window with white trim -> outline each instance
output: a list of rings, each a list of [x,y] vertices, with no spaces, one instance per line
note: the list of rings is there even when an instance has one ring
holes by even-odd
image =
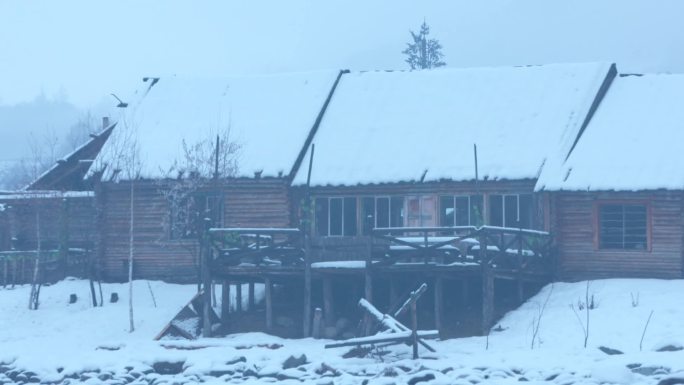
[[[361,198],[361,217],[363,222],[362,227],[362,234],[369,235],[371,228],[404,227],[405,208],[404,203],[405,198],[402,196],[382,196],[378,197],[365,197]]]
[[[324,198],[316,198],[315,203],[315,210],[316,234],[324,236],[352,236],[357,234],[357,199],[354,197],[328,197]]]
[[[533,215],[532,194],[496,194],[489,196],[489,205],[488,209],[489,213],[489,225],[502,227],[523,228],[531,228]]]
[[[440,196],[440,226],[479,226],[483,224],[482,217],[482,197],[479,195],[448,195],[444,196]]]

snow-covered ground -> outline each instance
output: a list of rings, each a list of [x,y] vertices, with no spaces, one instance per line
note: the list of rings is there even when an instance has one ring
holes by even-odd
[[[287,340],[258,333],[233,335],[226,338],[191,341],[151,341],[165,324],[189,299],[196,289],[194,285],[175,285],[150,281],[157,304],[154,308],[147,281],[136,281],[134,288],[136,331],[128,334],[127,286],[122,284],[103,284],[105,300],[115,291],[121,296],[118,303],[94,309],[89,304],[87,281],[68,280],[42,289],[40,310],[28,311],[29,286],[0,290],[0,384],[3,380],[2,368],[30,370],[43,381],[61,381],[66,375],[90,383],[115,383],[149,381],[176,383],[193,382],[266,383],[270,382],[360,384],[365,380],[370,384],[406,383],[417,378],[432,379],[431,384],[511,383],[528,380],[532,383],[583,384],[616,383],[654,383],[668,376],[684,376],[684,351],[658,352],[664,347],[684,346],[684,280],[604,280],[589,282],[589,296],[593,296],[594,309],[589,311],[589,339],[585,349],[583,326],[586,322],[586,283],[558,283],[548,286],[519,309],[505,315],[488,339],[477,337],[433,342],[438,352],[433,354],[421,350],[422,360],[410,361],[410,348],[402,345],[379,351],[370,358],[341,358],[348,348],[324,349],[325,340]],[[183,373],[163,375],[151,368],[158,362],[182,362]],[[307,363],[296,368],[283,369],[282,364],[290,357],[306,354]],[[619,350],[625,354],[609,355],[599,350],[601,346]],[[72,292],[80,297],[76,304],[67,304]],[[642,333],[651,312],[651,318],[640,349]],[[533,345],[533,332],[538,321],[540,325]]]

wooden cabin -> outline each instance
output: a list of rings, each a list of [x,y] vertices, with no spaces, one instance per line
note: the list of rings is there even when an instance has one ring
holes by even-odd
[[[300,164],[313,127],[319,119],[341,73],[328,71],[324,72],[231,78],[149,78],[130,97],[128,107],[121,109],[120,123],[89,172],[102,175],[96,190],[97,200],[103,214],[99,226],[103,240],[99,258],[104,279],[118,281],[127,280],[131,230],[131,193],[133,193],[133,231],[134,277],[178,282],[198,282],[202,218],[209,217],[213,227],[263,228],[292,226],[289,186],[293,170]],[[125,161],[127,150],[137,158],[133,174]],[[217,161],[215,148],[218,143],[220,149]]]
[[[684,278],[684,182],[681,171],[684,112],[679,105],[684,95],[684,75],[645,75],[620,76],[615,79],[599,108],[567,159],[559,167],[547,168],[542,172],[536,190],[548,193],[552,200],[552,230],[555,235],[559,265],[559,279],[584,279],[610,277]]]
[[[3,284],[25,283],[31,281],[36,254],[40,254],[40,259],[45,261],[45,268],[43,280],[55,280],[70,276],[89,276],[89,263],[95,252],[97,241],[96,220],[97,216],[93,189],[93,180],[85,177],[93,161],[110,135],[115,125],[104,118],[102,132],[92,135],[88,141],[56,163],[23,190],[0,193],[0,204],[3,209],[0,215],[0,267]]]

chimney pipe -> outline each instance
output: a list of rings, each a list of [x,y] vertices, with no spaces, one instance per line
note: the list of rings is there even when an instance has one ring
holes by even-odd
[[[103,130],[109,127],[110,125],[110,118],[108,116],[104,116],[103,118],[102,116],[102,128]]]

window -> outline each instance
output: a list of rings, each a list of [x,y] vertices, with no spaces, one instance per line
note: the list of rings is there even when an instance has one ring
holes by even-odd
[[[532,194],[507,194],[503,195],[489,195],[489,225],[496,226],[518,228],[530,228],[532,224],[533,211],[532,198]]]
[[[632,250],[646,250],[648,247],[648,229],[647,206],[644,204],[611,204],[600,204],[598,211],[599,249]]]
[[[210,225],[214,227],[219,227],[223,226],[224,220],[224,213],[223,196],[212,194],[194,194],[177,200],[169,200],[170,214],[170,218],[169,235],[170,239],[186,239],[198,237],[202,227],[203,219],[206,218],[210,219]]]
[[[326,236],[352,236],[357,234],[357,200],[353,197],[334,197],[332,198],[316,198],[315,205],[316,234]]]
[[[482,225],[481,212],[482,214],[482,197],[477,195],[453,196],[440,196],[440,226],[478,226]]]
[[[425,195],[423,196],[411,196],[406,199],[406,227],[434,227],[436,224],[436,196]]]
[[[369,235],[372,228],[404,227],[404,197],[394,197],[366,197],[362,198],[362,209],[361,213],[363,218],[363,235]]]

